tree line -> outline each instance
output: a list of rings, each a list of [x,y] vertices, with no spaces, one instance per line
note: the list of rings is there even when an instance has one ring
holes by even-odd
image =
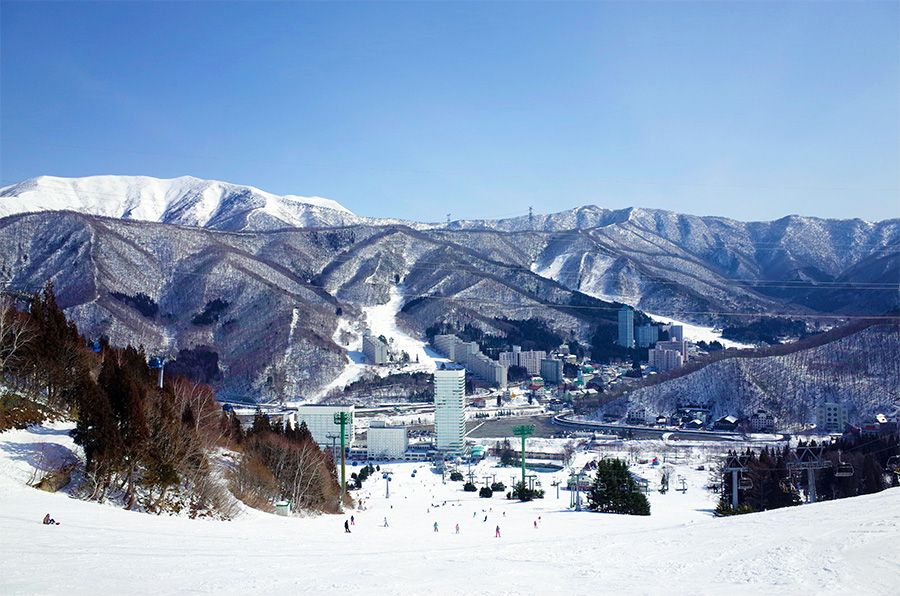
[[[235,502],[215,473],[212,458],[226,452],[232,459],[230,486],[243,488],[252,478],[256,489],[238,491],[234,494],[250,505],[268,509],[279,499],[289,499],[301,508],[329,511],[337,510],[339,494],[333,461],[315,443],[305,427],[284,429],[257,421],[246,434],[234,414],[223,412],[210,386],[168,375],[162,388],[157,386],[156,371],[149,368],[143,348],[111,346],[105,338],[89,344],[58,306],[50,283],[21,311],[9,300],[0,301],[0,374],[9,394],[24,396],[42,408],[68,416],[76,422],[72,437],[85,453],[83,481],[72,491],[85,498],[99,501],[114,500],[129,509],[206,516],[230,517],[237,511]]]
[[[723,464],[713,469],[712,480],[714,489],[720,487],[720,499],[715,512],[720,516],[769,510],[801,504],[810,493],[809,477],[806,471],[793,469],[790,464],[796,460],[792,449],[786,446],[780,449],[766,447],[758,452],[750,449],[742,453],[730,452],[728,457],[739,457],[744,471],[740,473],[738,488],[738,509],[732,508],[733,485],[731,472],[726,472]],[[817,500],[830,500],[880,492],[890,485],[898,486],[897,475],[888,473],[886,466],[889,458],[900,453],[900,436],[891,435],[872,439],[847,438],[832,442],[820,444],[825,467],[815,471],[815,485]],[[815,448],[817,442],[813,441],[807,445]],[[802,440],[797,449],[807,446]]]

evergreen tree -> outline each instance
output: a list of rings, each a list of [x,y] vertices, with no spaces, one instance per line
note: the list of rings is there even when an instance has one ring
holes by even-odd
[[[248,434],[255,435],[263,434],[272,432],[272,428],[268,416],[263,413],[260,408],[257,408],[254,417],[253,422]]]
[[[650,507],[645,495],[641,492],[630,473],[626,461],[617,458],[613,459],[603,458],[598,462],[596,475],[588,497],[588,508],[595,511],[611,513],[621,513],[635,515],[650,515]]]

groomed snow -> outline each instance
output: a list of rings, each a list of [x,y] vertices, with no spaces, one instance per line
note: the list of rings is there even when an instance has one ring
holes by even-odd
[[[755,347],[752,345],[721,338],[721,332],[709,327],[705,327],[677,320],[661,315],[645,312],[652,320],[663,323],[670,323],[674,325],[680,325],[684,327],[684,339],[693,342],[703,341],[710,344],[713,341],[717,341],[722,344],[724,348],[748,349]]]
[[[566,490],[558,501],[546,475],[540,474],[548,498],[523,505],[498,497],[486,500],[462,491],[460,482],[445,484],[423,464],[387,464],[382,467],[394,471],[390,499],[385,498],[385,482],[378,473],[361,490],[367,508],[333,516],[283,518],[252,511],[231,522],[152,516],[38,491],[22,484],[35,443],[67,443],[63,427],[0,433],[0,594],[312,593],[395,594],[573,594],[596,593],[653,594],[890,594],[900,590],[897,543],[900,538],[900,488],[864,497],[724,519],[710,517],[711,497],[697,487],[705,475],[686,463],[675,468],[687,472],[688,492],[650,493],[653,515],[644,518],[569,511]],[[477,477],[494,473],[505,483],[516,470],[483,463],[474,471]],[[39,521],[48,512],[62,524],[45,528]],[[350,535],[343,532],[342,523],[352,514],[356,520]],[[502,538],[494,538],[495,526],[500,525]]]
[[[384,304],[363,308],[365,326],[372,335],[377,337],[382,335],[389,340],[394,340],[391,344],[397,355],[404,351],[409,354],[411,362],[405,366],[395,365],[376,366],[367,363],[362,351],[362,335],[347,319],[340,319],[333,340],[348,351],[348,359],[344,368],[337,377],[320,390],[315,398],[320,399],[336,388],[342,388],[368,374],[383,376],[393,373],[433,372],[436,368],[436,362],[447,362],[423,340],[413,337],[397,325],[397,316],[403,306],[404,298],[401,288],[395,286],[390,289],[389,301]],[[349,342],[343,341],[341,337],[350,337]]]
[[[405,331],[400,329],[397,323],[397,316],[404,304],[404,296],[401,287],[392,285],[388,302],[377,306],[364,308],[365,315],[368,327],[372,335],[376,337],[380,335],[393,340],[392,346],[399,354],[402,350],[408,353],[413,364],[418,360],[418,366],[414,366],[414,370],[420,370],[428,372],[434,371],[436,367],[436,361],[447,361],[431,349],[425,341],[411,336]]]

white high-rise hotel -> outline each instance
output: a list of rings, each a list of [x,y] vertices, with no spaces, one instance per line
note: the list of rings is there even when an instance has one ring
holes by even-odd
[[[465,416],[464,412],[465,404],[465,369],[457,366],[443,364],[434,373],[435,423],[436,446],[438,450],[455,452],[462,451],[464,447],[465,431]]]

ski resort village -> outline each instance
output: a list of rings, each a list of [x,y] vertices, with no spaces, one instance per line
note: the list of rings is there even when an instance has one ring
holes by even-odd
[[[35,2],[0,0],[0,596],[37,595],[611,595],[896,596],[900,591],[900,64],[900,2],[441,0]]]
[[[619,307],[609,358],[590,357],[574,340],[544,351],[439,333],[419,339],[399,328],[396,309],[373,307],[337,378],[349,383],[312,400],[289,394],[274,400],[217,399],[211,387],[170,373],[167,359],[85,338],[59,307],[51,286],[30,297],[6,285],[2,322],[5,386],[0,410],[1,590],[4,594],[92,592],[127,587],[128,593],[266,591],[385,593],[561,593],[565,592],[698,593],[834,590],[883,595],[898,587],[900,523],[900,452],[897,408],[863,415],[858,401],[818,400],[810,419],[721,399],[702,386],[657,403],[653,397],[627,399],[683,378],[674,374],[697,360],[706,364],[691,376],[733,358],[759,363],[777,357],[764,348],[729,346],[714,330],[669,323],[635,324],[633,308]],[[876,322],[853,333],[875,333],[896,344],[898,328]],[[848,333],[832,331],[831,345],[845,341]],[[884,381],[896,382],[895,360]]]

